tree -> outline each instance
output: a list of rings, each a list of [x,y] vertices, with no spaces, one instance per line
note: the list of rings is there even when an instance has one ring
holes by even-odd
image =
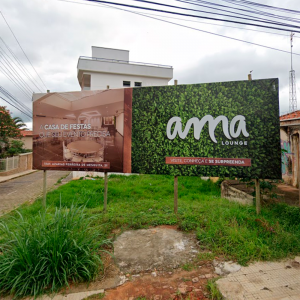
[[[27,126],[20,117],[15,117],[14,116],[13,121],[18,129],[23,130],[28,130]]]
[[[17,139],[22,137],[21,132],[18,126],[21,123],[25,125],[26,126],[20,118],[17,119],[15,123],[14,119],[11,116],[9,110],[7,110],[5,106],[0,106],[0,157],[6,156],[5,154],[9,149],[10,145],[9,142],[9,138],[17,138]]]

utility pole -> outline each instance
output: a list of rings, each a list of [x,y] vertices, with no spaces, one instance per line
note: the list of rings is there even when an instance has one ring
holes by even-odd
[[[297,110],[297,105],[296,88],[295,71],[294,72],[293,67],[292,62],[293,64],[292,57],[293,39],[294,34],[292,31],[290,36],[291,48],[291,69],[289,77],[289,112],[292,112]]]

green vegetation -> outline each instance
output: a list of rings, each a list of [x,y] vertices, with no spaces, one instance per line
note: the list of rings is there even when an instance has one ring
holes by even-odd
[[[223,299],[222,295],[218,289],[216,283],[216,279],[212,279],[214,280],[209,280],[207,284],[207,288],[210,294],[210,299],[213,300],[221,300]]]
[[[7,224],[1,223],[1,229],[4,236],[4,241],[1,246],[0,265],[0,291],[5,294],[13,293],[15,297],[23,297],[27,295],[32,295],[36,296],[42,293],[48,292],[56,292],[61,288],[68,285],[69,281],[75,282],[90,281],[95,278],[102,269],[102,262],[99,255],[100,246],[102,247],[109,243],[101,237],[95,227],[91,226],[92,218],[87,216],[84,207],[76,207],[71,205],[69,209],[61,208],[56,208],[54,214],[47,211],[41,212],[25,220],[20,213],[18,217],[14,217],[11,221],[17,224],[18,228],[12,231]]]
[[[300,212],[298,207],[292,207],[282,204],[263,207],[260,216],[256,215],[255,207],[244,206],[220,198],[220,189],[210,181],[204,181],[197,177],[179,177],[178,183],[179,203],[177,216],[173,210],[173,177],[154,175],[126,176],[110,175],[108,186],[108,202],[107,213],[103,213],[103,201],[104,181],[101,177],[94,180],[77,180],[61,186],[47,195],[47,211],[43,212],[40,198],[31,205],[23,205],[19,210],[22,216],[15,212],[1,218],[3,232],[0,238],[2,242],[0,261],[0,290],[4,293],[12,293],[16,295],[37,294],[48,290],[53,291],[73,281],[92,280],[101,269],[100,251],[107,249],[107,239],[113,238],[115,233],[130,229],[137,229],[160,225],[177,225],[181,230],[188,231],[194,230],[204,253],[197,258],[201,260],[209,260],[217,256],[236,261],[244,265],[254,260],[270,260],[279,259],[292,255],[300,255]],[[61,255],[54,256],[54,249],[60,249]],[[73,254],[83,258],[71,260]]]
[[[181,268],[186,271],[190,271],[194,269],[195,268],[194,264],[190,263],[185,263],[187,264],[184,264]]]
[[[86,297],[88,298],[82,299],[85,300],[94,300],[103,299],[105,295],[105,293],[98,293],[100,294],[96,294]]]
[[[7,110],[5,106],[0,106],[0,122],[1,126],[0,127],[0,158],[3,158],[16,155],[20,153],[25,153],[29,150],[23,149],[24,143],[19,140],[12,140],[15,139],[20,139],[22,136],[20,130],[26,130],[26,124],[23,123],[22,119],[18,117],[12,118],[9,110]],[[2,167],[0,165],[0,170]]]
[[[6,153],[7,156],[13,156],[18,155],[22,153],[26,153],[31,152],[33,151],[29,149],[24,149],[24,142],[23,142],[20,140],[11,140],[10,142],[9,140],[8,147]]]

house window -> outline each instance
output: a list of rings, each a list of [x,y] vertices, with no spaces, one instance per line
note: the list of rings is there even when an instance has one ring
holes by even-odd
[[[141,87],[142,86],[142,82],[135,82],[135,87]]]
[[[126,87],[130,87],[131,84],[130,81],[123,81],[123,86]]]

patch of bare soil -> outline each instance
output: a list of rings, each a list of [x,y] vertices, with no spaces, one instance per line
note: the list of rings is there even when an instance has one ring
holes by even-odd
[[[197,254],[202,251],[196,238],[195,234],[182,232],[177,230],[176,226],[159,226],[154,228],[128,231],[121,234],[114,243],[114,261],[120,269],[120,274],[126,282],[122,285],[115,288],[106,290],[103,300],[133,300],[137,299],[166,300],[177,300],[182,299],[197,300],[210,299],[206,288],[208,280],[218,276],[213,273],[215,272],[211,261],[198,261]],[[179,267],[183,266],[184,270]]]
[[[196,265],[187,265],[192,270],[186,271],[180,268],[166,271],[160,271],[154,270],[147,272],[136,274],[123,274],[115,264],[112,258],[108,256],[105,263],[106,267],[105,275],[97,280],[88,284],[83,284],[71,285],[60,294],[68,294],[86,291],[105,290],[103,299],[98,295],[90,296],[85,300],[93,300],[97,299],[110,300],[134,300],[139,299],[146,300],[182,300],[186,299],[193,300],[209,300],[209,294],[206,287],[209,280],[219,276],[214,273],[214,269],[211,261],[198,261]]]
[[[72,286],[65,290],[66,294],[83,291],[88,291],[104,290],[104,300],[181,300],[185,299],[194,300],[200,300],[209,299],[209,294],[206,287],[208,280],[219,276],[214,273],[214,268],[212,262],[207,260],[200,261],[197,254],[202,251],[194,234],[189,234],[178,231],[175,226],[160,226],[143,230],[127,231],[118,236],[114,244],[114,257],[106,256],[105,260],[105,275],[87,286],[83,284]],[[101,297],[95,295],[88,299],[98,299]]]
[[[210,279],[217,276],[213,273],[213,268],[210,263],[206,263],[203,265],[198,267],[196,270],[186,271],[178,269],[171,272],[159,271],[154,271],[151,273],[147,273],[134,275],[126,274],[128,281],[123,285],[113,289],[106,290],[103,300],[127,300],[142,299],[144,298],[154,300],[177,300],[181,299],[200,300],[208,300],[209,298],[208,292],[206,288],[207,282]]]

